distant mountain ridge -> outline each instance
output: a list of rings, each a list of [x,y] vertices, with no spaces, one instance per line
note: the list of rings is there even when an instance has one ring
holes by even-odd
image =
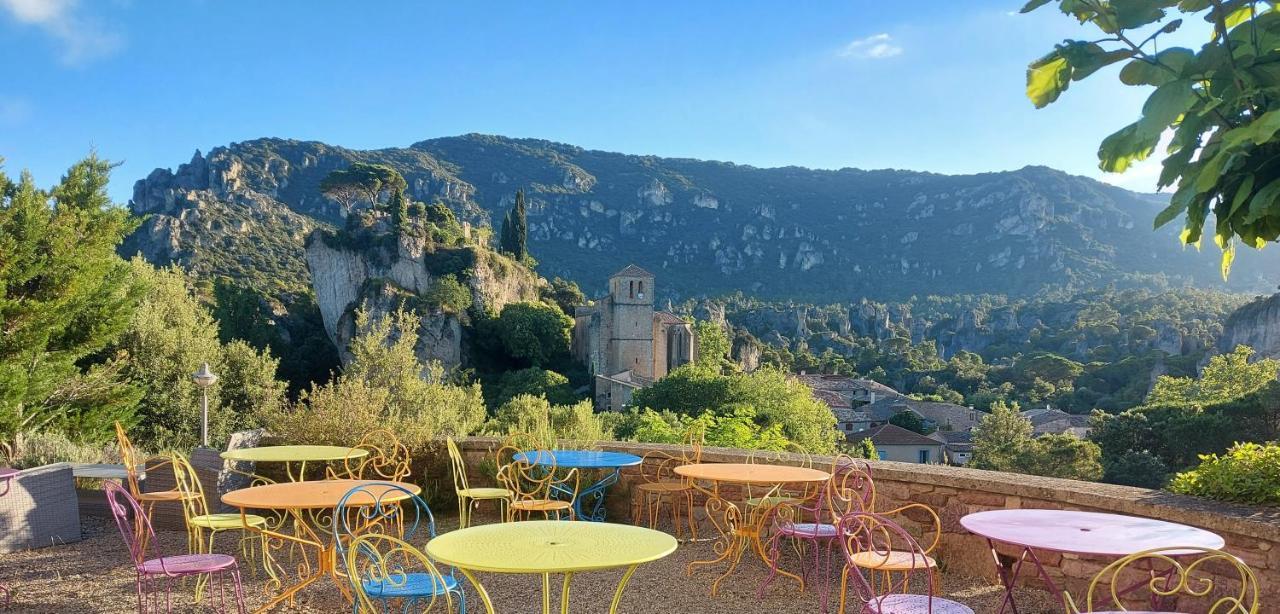
[[[202,272],[240,278],[274,294],[305,292],[308,273],[303,258],[303,237],[317,226],[341,223],[340,207],[319,193],[318,184],[327,173],[360,160],[390,164],[406,176],[413,200],[446,202],[462,218],[477,224],[500,218],[518,187],[527,190],[531,250],[543,275],[575,279],[590,291],[601,288],[609,274],[632,262],[656,273],[658,295],[676,298],[741,291],[758,296],[828,302],[901,299],[912,295],[971,293],[1031,295],[1048,286],[1163,283],[1243,291],[1270,291],[1280,270],[1276,249],[1240,255],[1230,282],[1220,280],[1216,255],[1178,246],[1175,228],[1152,232],[1150,225],[1163,200],[1042,167],[967,176],[891,170],[761,168],[725,163],[594,151],[548,141],[477,135],[422,140],[406,148],[355,150],[314,142],[264,138],[217,148],[173,170],[158,169],[135,185],[132,211],[151,216],[122,249],[162,262],[178,260]]]

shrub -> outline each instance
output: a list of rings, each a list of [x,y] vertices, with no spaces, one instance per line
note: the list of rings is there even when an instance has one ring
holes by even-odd
[[[119,455],[113,446],[107,446],[77,442],[58,432],[37,432],[24,434],[20,445],[15,450],[12,464],[14,468],[23,469],[61,462],[84,463],[110,463],[119,462]]]
[[[1280,505],[1280,443],[1272,442],[1267,444],[1249,443],[1239,443],[1233,446],[1223,455],[1210,454],[1201,456],[1201,464],[1194,469],[1177,474],[1170,485],[1170,490],[1178,493],[1196,495],[1218,500],[1253,504]]]
[[[507,372],[498,377],[495,384],[485,387],[490,406],[495,408],[503,405],[516,396],[524,394],[544,397],[551,403],[557,405],[573,405],[582,399],[574,392],[567,377],[559,373],[534,367]]]
[[[448,313],[461,314],[472,306],[473,300],[470,288],[459,281],[455,275],[450,274],[439,277],[433,280],[422,297],[428,304],[435,306]]]
[[[594,442],[612,439],[614,434],[598,414],[594,413],[591,402],[586,400],[570,405],[553,405],[544,398],[525,394],[514,397],[500,407],[495,417],[485,425],[485,432],[499,436],[517,433],[531,434],[539,441],[549,446],[557,440],[569,440],[579,442]]]
[[[1154,489],[1163,488],[1168,481],[1169,468],[1156,456],[1147,450],[1130,450],[1113,459],[1105,459],[1103,481],[1108,483]]]

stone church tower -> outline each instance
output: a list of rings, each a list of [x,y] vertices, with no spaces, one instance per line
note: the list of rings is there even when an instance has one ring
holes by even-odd
[[[637,266],[629,265],[609,278],[609,294],[596,300],[593,305],[579,307],[576,311],[572,348],[574,357],[584,363],[595,377],[595,399],[597,407],[620,410],[627,405],[634,390],[645,387],[664,376],[673,368],[696,359],[696,346],[691,325],[669,311],[655,311],[654,306],[654,275]]]

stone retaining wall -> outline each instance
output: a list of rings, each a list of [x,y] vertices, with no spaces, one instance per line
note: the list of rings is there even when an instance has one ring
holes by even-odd
[[[935,465],[872,461],[878,509],[884,510],[907,503],[923,503],[933,508],[941,518],[943,534],[937,555],[944,569],[995,580],[995,568],[986,541],[965,531],[958,522],[965,514],[992,509],[1033,508],[1110,512],[1183,523],[1213,531],[1226,539],[1225,549],[1243,559],[1258,575],[1264,603],[1280,608],[1280,509],[1228,504],[1154,490]],[[1110,561],[1106,560],[1045,552],[1040,559],[1056,582],[1076,595],[1083,594],[1088,582]],[[483,475],[482,466],[493,467],[493,452],[500,442],[491,438],[471,438],[459,443],[467,460],[472,486],[491,485],[492,476]],[[623,469],[621,482],[611,488],[606,506],[611,521],[630,521],[631,486],[641,479],[639,467]],[[678,446],[607,441],[602,448],[644,456],[652,452],[680,450]],[[747,462],[747,451],[707,447],[702,455],[705,462]],[[1035,587],[1043,582],[1030,578],[1029,569],[1023,569],[1023,582]],[[816,457],[813,466],[832,463],[831,457]],[[1004,553],[1018,555],[1014,548]]]

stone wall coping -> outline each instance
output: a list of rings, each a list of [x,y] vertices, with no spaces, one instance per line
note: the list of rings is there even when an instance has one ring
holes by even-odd
[[[874,460],[869,462],[876,477],[891,481],[1051,501],[1060,504],[1153,518],[1197,526],[1211,530],[1229,532],[1270,541],[1280,534],[1280,508],[1235,504],[1157,490],[1065,479],[991,471],[944,465],[930,465]],[[644,456],[651,453],[677,452],[683,449],[682,445],[608,441],[598,443],[604,449]],[[745,462],[750,452],[738,449],[706,447],[701,458],[709,462]],[[463,446],[496,447],[502,441],[495,437],[469,437]],[[781,455],[778,460],[800,464],[803,457],[799,455]],[[833,456],[814,456],[814,465],[833,462]]]

